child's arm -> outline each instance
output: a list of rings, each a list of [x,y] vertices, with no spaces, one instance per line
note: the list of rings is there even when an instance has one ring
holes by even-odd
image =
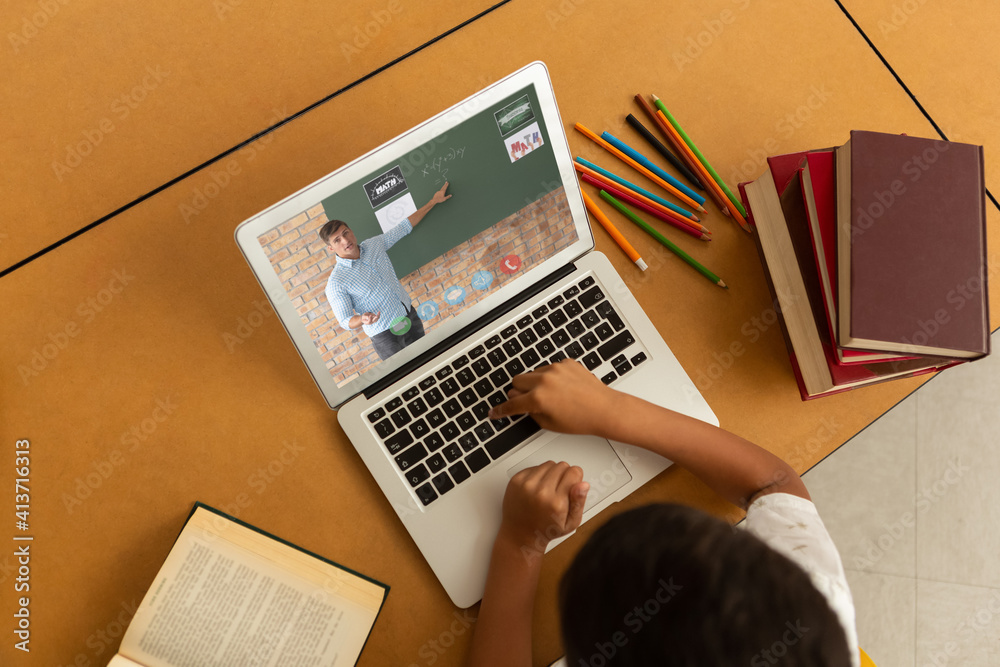
[[[493,550],[484,595],[474,633],[468,664],[475,667],[494,665],[506,667],[530,666],[532,611],[541,565],[541,558],[549,541],[573,531],[579,526],[589,485],[582,481],[583,473],[580,468],[550,461],[518,472],[509,482],[503,503],[503,519]]]
[[[757,495],[779,491],[809,499],[808,492],[795,470],[775,455],[740,437],[719,428],[609,388],[577,362],[566,360],[514,378],[508,401],[495,407],[490,414],[491,418],[528,412],[543,428],[563,432],[593,434],[646,448],[667,458],[690,471],[727,500],[744,508]]]

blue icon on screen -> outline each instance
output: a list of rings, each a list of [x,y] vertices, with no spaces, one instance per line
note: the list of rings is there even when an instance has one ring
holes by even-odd
[[[418,315],[422,321],[427,321],[436,317],[438,313],[438,305],[433,301],[427,301],[419,304],[417,308]]]
[[[444,293],[444,300],[451,305],[457,305],[463,302],[466,294],[465,290],[460,286],[456,285],[446,289]]]
[[[474,289],[483,291],[488,289],[492,283],[494,278],[493,274],[491,272],[484,270],[476,271],[472,276],[472,280],[471,284]]]

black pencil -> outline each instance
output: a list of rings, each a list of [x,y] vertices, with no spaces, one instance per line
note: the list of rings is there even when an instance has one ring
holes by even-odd
[[[632,114],[628,114],[626,120],[636,130],[682,174],[695,188],[704,191],[704,188],[697,177],[691,171],[684,162],[675,155],[665,146]]]

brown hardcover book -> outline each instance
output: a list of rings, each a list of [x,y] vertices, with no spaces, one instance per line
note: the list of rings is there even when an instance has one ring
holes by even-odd
[[[852,131],[849,142],[836,150],[837,177],[839,342],[842,347],[966,359],[981,357],[990,352],[987,280],[985,197],[982,146],[865,131]]]
[[[813,251],[822,294],[822,301],[826,315],[829,335],[834,347],[837,363],[843,365],[910,359],[914,356],[896,354],[884,351],[856,350],[844,349],[837,341],[837,304],[836,295],[837,283],[836,238],[837,232],[836,209],[836,183],[833,148],[804,152],[804,161],[799,171],[803,198],[808,215]]]
[[[753,236],[761,259],[767,284],[776,305],[781,330],[788,348],[792,368],[802,399],[806,400],[893,379],[903,378],[939,370],[954,363],[949,359],[929,358],[842,366],[837,363],[828,330],[815,268],[809,232],[796,169],[787,180],[779,173],[784,189],[780,195],[772,169],[776,165],[769,160],[769,168],[755,182],[738,184],[749,214],[749,221],[755,232]]]

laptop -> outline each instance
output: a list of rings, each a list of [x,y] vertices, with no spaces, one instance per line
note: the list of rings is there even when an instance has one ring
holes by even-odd
[[[575,359],[611,387],[716,425],[718,420],[605,255],[597,252],[547,68],[535,61],[246,220],[235,231],[237,243],[329,407],[455,605],[468,608],[482,598],[492,544],[501,521],[501,502],[510,476],[526,467],[550,460],[580,465],[590,486],[584,522],[637,489],[670,465],[668,460],[636,447],[592,436],[564,435],[543,430],[529,417],[489,420],[488,408],[505,400],[513,376],[565,358]],[[342,220],[356,239],[361,257],[340,259],[319,236],[319,228],[331,220]],[[425,205],[444,187],[449,198],[425,210]],[[372,324],[361,320],[361,311],[380,314]]]

